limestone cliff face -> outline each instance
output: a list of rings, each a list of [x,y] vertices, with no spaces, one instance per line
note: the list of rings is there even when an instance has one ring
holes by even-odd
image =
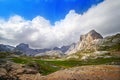
[[[96,46],[95,41],[100,39],[104,39],[103,38],[99,33],[94,30],[91,30],[91,31],[84,35],[81,35],[80,38],[80,42],[79,40],[80,45],[79,43],[77,49],[80,50],[95,50],[96,47],[94,46]]]
[[[104,38],[99,34],[99,33],[94,30],[89,31],[87,34],[84,35],[81,35],[80,38],[79,42],[74,46],[76,47],[71,50],[69,50],[68,49],[67,54],[71,54],[77,52],[77,51],[86,50],[95,50],[96,48],[96,44],[98,41],[99,40]]]

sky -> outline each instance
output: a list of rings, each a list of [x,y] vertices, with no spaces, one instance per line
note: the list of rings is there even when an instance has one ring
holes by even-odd
[[[13,45],[15,46],[19,44],[20,43],[26,43],[30,45],[30,47],[35,48],[49,48],[56,47],[54,46],[60,47],[64,45],[68,45],[78,41],[80,36],[80,35],[84,34],[89,31],[89,30],[94,29],[100,33],[104,36],[117,33],[118,32],[120,32],[120,0],[71,0],[0,0],[0,43],[3,44]]]
[[[50,23],[54,25],[54,22],[61,20],[59,19],[64,19],[65,15],[71,10],[74,9],[76,12],[81,14],[88,10],[91,6],[96,5],[104,0],[0,0],[0,17],[9,18],[11,16],[15,15],[19,15],[25,18],[26,19],[31,20],[35,17],[37,16],[41,16],[50,21]]]

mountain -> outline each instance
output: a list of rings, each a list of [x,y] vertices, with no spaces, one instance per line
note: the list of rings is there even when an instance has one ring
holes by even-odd
[[[87,33],[88,34],[82,35],[80,37],[80,42],[79,43],[81,44],[78,44],[78,49],[83,50],[95,50],[95,48],[93,44],[95,40],[98,40],[103,39],[102,35],[95,31],[96,30],[92,30]]]
[[[59,50],[49,50],[51,51],[47,51],[44,53],[40,53],[35,55],[35,57],[39,57],[48,58],[59,58],[63,56],[63,53]]]
[[[66,54],[70,55],[69,54],[76,53],[77,51],[80,51],[80,50],[94,50],[94,47],[92,46],[92,43],[94,40],[103,39],[102,35],[99,34],[98,32],[95,31],[95,30],[92,30],[88,32],[88,33],[80,36],[80,39],[79,42],[78,41],[76,45],[74,45],[74,48],[71,49],[71,48],[67,52]],[[72,47],[73,47],[73,46]]]
[[[30,48],[28,44],[22,43],[21,43],[15,47],[7,45],[1,44],[0,45],[0,52],[14,52],[16,54],[20,55],[33,56],[54,56],[59,57],[63,55],[65,51],[66,52],[69,48],[69,46],[64,46],[60,48],[56,47],[52,49],[45,48],[43,49],[34,49]]]
[[[120,33],[110,36],[108,36],[101,40],[97,41],[98,45],[97,43],[97,50],[101,50],[104,51],[102,50],[113,51],[120,51]]]
[[[67,55],[71,53],[75,53],[74,52],[73,50],[75,49],[76,45],[76,43],[72,43],[69,48],[65,53]],[[72,51],[73,51],[73,52],[72,52]]]
[[[49,57],[54,58],[58,58],[59,56],[59,58],[65,55],[64,53],[70,48],[69,44],[68,46],[63,46],[59,48],[58,47],[54,47],[54,48],[47,51],[43,53],[44,52],[41,52],[35,55],[36,57],[40,56],[43,57],[47,57],[47,58]]]
[[[68,46],[63,46],[59,48],[60,47],[54,47],[54,48],[44,52],[41,52],[33,56],[38,57],[51,58],[59,58],[65,55],[64,53],[70,48],[69,44]]]
[[[0,52],[10,52],[10,51],[15,53],[15,54],[31,56],[48,56],[63,57],[61,56],[66,55],[70,57],[69,55],[72,55],[73,58],[73,56],[75,57],[77,56],[73,54],[79,53],[80,57],[81,55],[85,56],[83,55],[87,56],[85,55],[89,56],[90,55],[86,53],[96,53],[94,54],[103,53],[109,53],[111,51],[119,51],[120,49],[120,35],[119,33],[115,35],[105,37],[104,39],[102,36],[102,35],[94,30],[92,30],[90,31],[89,32],[85,34],[80,36],[80,40],[76,43],[71,44],[71,45],[59,47],[56,47],[52,49],[47,48],[41,49],[34,49],[30,48],[28,44],[22,43],[21,43],[15,47],[7,45],[1,44],[0,45]]]
[[[5,52],[8,51],[6,52],[11,51],[15,48],[12,46],[1,44],[0,44],[0,52]]]
[[[109,57],[111,57],[115,55],[116,55],[120,56],[120,35],[119,33],[115,35],[105,37],[104,39],[101,34],[100,34],[94,30],[91,30],[91,31],[84,35],[82,35],[80,36],[80,40],[75,44],[77,45],[72,46],[69,49],[65,54],[67,54],[67,59],[73,58],[82,59],[93,58],[102,57],[106,57],[104,58]]]
[[[15,47],[14,51],[18,51],[19,53],[19,51],[24,54],[28,56],[33,56],[39,53],[45,53],[46,51],[50,51],[52,49],[45,49],[47,48],[43,49],[31,49],[28,44],[22,43],[21,43]]]
[[[33,55],[37,52],[36,51],[30,48],[29,49],[29,45],[24,43],[21,43],[15,47],[14,51],[17,52],[21,52],[21,54],[27,55],[31,56],[29,55]]]
[[[63,52],[64,54],[70,47],[70,45],[66,46],[62,46],[61,48],[55,47],[54,46],[53,50],[59,50]]]
[[[97,39],[103,39],[102,35],[94,30],[92,30],[87,33],[88,34],[82,35],[80,37],[80,41],[84,41],[85,40],[89,42],[90,41]]]
[[[16,53],[20,53],[28,56],[55,56],[60,57],[63,53],[63,52],[67,51],[68,47],[65,46],[60,48],[56,47],[52,49],[46,49],[48,48],[40,49],[31,49],[28,44],[22,43],[20,43],[20,44],[16,46],[14,50]]]

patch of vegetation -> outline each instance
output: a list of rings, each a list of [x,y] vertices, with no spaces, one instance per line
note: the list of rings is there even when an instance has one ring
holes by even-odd
[[[104,50],[109,51],[119,51],[120,49],[120,43],[110,46],[100,46],[98,50],[102,51],[106,51]]]
[[[61,67],[57,66],[56,65],[51,63],[51,62],[43,60],[35,60],[35,62],[36,62],[40,65],[40,69],[39,72],[44,75],[46,75],[52,73],[61,69]]]
[[[120,49],[120,43],[116,45],[114,45],[108,49],[112,50],[110,51],[119,51]]]
[[[38,70],[41,74],[46,75],[52,73],[61,69],[69,68],[77,66],[93,65],[108,64],[112,62],[120,62],[120,58],[118,57],[103,58],[92,59],[84,60],[75,60],[77,59],[71,60],[56,60],[46,59],[48,60],[42,59],[38,59],[27,57],[19,57],[17,58],[12,58],[13,62],[27,65],[27,66]]]
[[[15,57],[11,59],[13,62],[21,64],[25,64],[33,60],[30,59],[28,58],[23,57],[25,58],[19,57]]]
[[[7,52],[0,52],[0,58],[4,58],[8,57],[11,53]]]
[[[57,59],[61,57],[55,56],[44,55],[42,56],[38,56],[34,58],[41,59]]]

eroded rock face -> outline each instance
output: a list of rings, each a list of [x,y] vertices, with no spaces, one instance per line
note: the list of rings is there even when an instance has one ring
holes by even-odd
[[[94,40],[103,39],[103,37],[98,33],[94,30],[91,30],[91,31],[84,35],[80,36],[80,45],[79,43],[77,48],[80,50],[88,50],[86,49],[91,50],[95,50],[95,46],[93,46]]]
[[[78,52],[76,51],[87,50],[91,50],[92,51],[96,49],[96,44],[98,44],[94,42],[97,40],[103,39],[102,35],[101,35],[97,32],[95,30],[91,30],[91,31],[84,35],[81,35],[80,37],[80,41],[74,46],[76,47],[71,50],[68,50],[67,54],[69,55],[70,54]],[[99,42],[98,40],[97,42]]]

